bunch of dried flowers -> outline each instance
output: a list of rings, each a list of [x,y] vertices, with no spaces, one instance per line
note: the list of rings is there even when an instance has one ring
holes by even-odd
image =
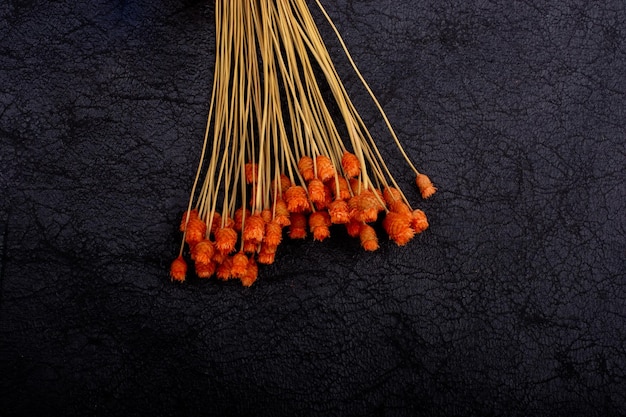
[[[271,264],[285,235],[292,239],[304,239],[310,234],[315,240],[322,241],[330,237],[332,227],[344,226],[349,235],[359,239],[364,250],[373,251],[379,248],[378,236],[371,224],[382,217],[382,225],[389,238],[403,246],[429,226],[423,210],[412,208],[384,161],[375,142],[349,97],[330,57],[305,0],[216,0],[216,63],[211,101],[200,161],[189,202],[180,225],[183,235],[179,255],[171,264],[170,277],[176,281],[185,281],[188,267],[183,255],[186,246],[199,278],[239,279],[247,287],[256,281],[259,264]],[[416,176],[416,184],[423,198],[429,198],[436,190],[428,177],[417,170],[404,151],[383,109],[358,70],[335,26],[319,1],[315,1],[336,34],[351,64],[379,110],[400,153]],[[329,90],[340,117],[333,115],[318,81],[320,71]],[[337,117],[345,129],[345,140],[340,136]]]

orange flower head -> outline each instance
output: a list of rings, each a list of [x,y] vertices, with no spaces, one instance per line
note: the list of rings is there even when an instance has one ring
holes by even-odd
[[[206,231],[207,227],[206,223],[199,218],[190,218],[186,228],[185,240],[191,248],[197,243],[204,239],[206,235]]]
[[[420,191],[422,198],[427,199],[435,193],[437,189],[433,185],[429,177],[424,174],[419,174],[416,178],[416,183]]]
[[[425,214],[422,210],[417,209],[412,212],[411,226],[414,229],[416,233],[420,233],[427,229],[429,225],[427,218]]]
[[[234,223],[233,227],[237,232],[241,232],[242,230],[242,223],[245,216],[246,222],[250,215],[251,215],[250,210],[249,210],[242,207],[235,211],[234,218]]]
[[[280,177],[280,184],[279,182],[280,187],[283,192],[287,190],[292,184],[290,179],[287,175],[283,174],[281,174]]]
[[[328,184],[329,184],[333,181],[330,181],[324,184],[324,200],[316,203],[316,209],[319,210],[323,210],[328,208],[329,206],[333,201],[332,194],[333,194]]]
[[[228,256],[224,258],[222,263],[218,265],[216,273],[217,278],[221,280],[227,280],[232,278],[233,258],[234,257]]]
[[[191,250],[191,257],[195,262],[200,263],[209,263],[213,258],[215,251],[214,245],[210,240],[204,239],[193,246]]]
[[[263,243],[259,252],[257,256],[258,262],[266,265],[271,264],[274,262],[277,249],[277,246],[274,246],[267,243]]]
[[[350,220],[350,216],[349,207],[347,202],[343,200],[335,200],[330,204],[329,208],[329,212],[332,224],[347,224]]]
[[[275,219],[274,219],[277,223],[283,227],[290,225],[290,214],[285,201],[281,199],[277,199],[275,205],[274,209],[275,215]]]
[[[187,269],[187,265],[185,261],[182,256],[178,256],[172,263],[170,269],[170,276],[173,281],[184,282],[186,277]]]
[[[237,242],[238,237],[237,233],[234,229],[229,227],[217,229],[215,233],[215,247],[218,251],[222,253],[227,254],[233,251]]]
[[[266,223],[272,221],[272,210],[268,208],[261,210],[261,217],[264,221]]]
[[[306,190],[301,186],[292,186],[284,193],[285,201],[286,201],[289,212],[294,213],[301,213],[305,212],[309,210],[310,206]]]
[[[305,215],[301,213],[292,213],[290,217],[291,223],[289,227],[289,237],[292,239],[302,239],[306,238],[307,233],[306,229],[307,225],[307,220]]]
[[[257,256],[257,260],[259,264],[268,265],[274,263],[276,254],[274,253],[276,252],[268,252],[260,251]]]
[[[254,254],[257,250],[259,243],[255,241],[247,240],[249,241],[244,241],[243,248],[243,252],[247,253],[248,254]]]
[[[218,265],[224,262],[224,260],[228,257],[228,253],[224,253],[219,251],[220,250],[216,250],[212,260],[216,265]]]
[[[282,226],[274,220],[270,222],[266,223],[266,229],[265,233],[264,242],[271,246],[277,246],[281,243],[282,239]]]
[[[232,218],[228,216],[224,218],[222,217],[219,218],[224,221],[224,227],[230,228],[234,228],[235,224],[235,220]]]
[[[304,156],[299,159],[298,165],[298,169],[301,175],[305,181],[309,181],[315,178],[315,174],[314,170],[313,159],[308,156]]]
[[[341,177],[337,177],[337,181],[339,185],[339,193],[337,196],[336,192],[336,188],[334,183],[331,183],[331,189],[334,193],[335,199],[338,199],[347,200],[351,198],[350,187],[348,182],[345,178]]]
[[[185,231],[187,224],[187,220],[189,217],[189,220],[199,218],[198,211],[197,209],[192,209],[194,210],[186,211],[184,212],[181,221],[179,229],[181,232]]]
[[[253,258],[249,258],[247,267],[246,271],[243,277],[241,277],[241,281],[243,286],[248,287],[252,285],[256,281],[258,274],[258,267],[256,263]]]
[[[406,214],[393,212],[388,212],[383,221],[383,227],[391,239],[395,241],[400,246],[404,245],[413,238],[415,233],[411,226],[411,216]]]
[[[247,184],[256,183],[258,176],[258,165],[255,163],[249,162],[245,164],[245,174],[246,182]]]
[[[348,235],[352,237],[356,237],[360,235],[360,231],[364,224],[363,222],[352,219],[346,224],[346,229],[348,233]]]
[[[248,257],[244,253],[240,252],[233,256],[233,264],[231,269],[231,273],[232,277],[236,278],[240,278],[244,276],[246,272],[248,264]]]
[[[366,189],[365,185],[357,178],[351,178],[349,181],[349,185],[351,190],[354,195],[359,194],[364,190]]]
[[[335,176],[336,172],[331,160],[328,156],[323,155],[319,155],[316,157],[317,173],[318,178],[325,182],[329,180]]]
[[[215,262],[211,261],[207,263],[201,263],[197,262],[195,263],[195,267],[196,275],[200,278],[209,278],[215,273],[217,266]]]
[[[309,225],[311,229],[315,227],[323,226],[327,227],[331,225],[331,221],[329,213],[326,211],[316,211],[309,216]]]
[[[309,224],[310,230],[313,234],[315,240],[322,241],[330,236],[329,226],[331,222],[328,212],[324,211],[319,211],[312,213],[309,217]]]
[[[316,178],[313,179],[308,182],[308,192],[311,202],[316,203],[320,203],[325,201],[325,189],[324,185],[322,181]]]
[[[412,212],[410,208],[407,204],[402,201],[394,201],[394,202],[390,204],[390,211],[392,211],[398,213],[406,214],[411,216]]]
[[[313,234],[314,240],[321,241],[322,241],[330,237],[330,231],[328,227],[326,226],[318,226],[320,227],[316,227],[313,231]]]
[[[372,222],[377,220],[378,213],[381,209],[381,206],[374,194],[371,190],[363,190],[360,195],[356,195],[349,200],[350,217],[360,222]]]
[[[398,201],[402,201],[402,196],[399,190],[394,187],[385,187],[383,194],[384,201],[389,205],[391,206],[394,202]]]
[[[265,228],[265,222],[261,216],[261,215],[257,213],[250,216],[246,221],[244,226],[243,237],[244,241],[252,241],[258,243],[260,243],[263,239]]]
[[[362,247],[367,251],[374,251],[379,248],[378,239],[374,228],[368,225],[364,224],[361,228],[359,235]]]
[[[341,164],[344,172],[348,178],[351,178],[359,176],[361,169],[360,162],[358,158],[353,154],[345,150],[342,157]]]

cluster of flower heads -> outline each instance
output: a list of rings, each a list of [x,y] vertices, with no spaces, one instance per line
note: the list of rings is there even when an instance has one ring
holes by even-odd
[[[216,0],[216,65],[210,107],[201,155],[188,206],[180,225],[183,236],[178,257],[172,263],[170,273],[172,280],[185,281],[188,268],[186,253],[193,263],[196,275],[201,278],[238,279],[247,287],[257,279],[259,264],[272,264],[284,236],[301,240],[310,235],[319,242],[329,238],[333,227],[345,227],[350,236],[358,238],[366,252],[379,249],[378,236],[371,224],[383,216],[382,226],[388,236],[399,245],[404,245],[429,226],[424,211],[412,209],[384,161],[375,142],[347,93],[318,30],[305,0],[276,0],[265,2],[251,2],[244,0]],[[314,0],[337,36],[352,67],[380,112],[401,155],[415,174],[417,185],[424,199],[436,192],[429,178],[417,170],[404,151],[380,104],[358,70],[336,28],[319,1]],[[317,78],[321,74],[331,94],[323,94]],[[344,130],[337,127],[336,120],[341,120]]]
[[[407,244],[413,237],[428,228],[428,219],[421,209],[412,209],[399,189],[388,185],[383,189],[367,187],[359,180],[361,169],[358,157],[347,151],[342,155],[340,174],[328,156],[318,155],[315,159],[304,155],[296,165],[304,184],[294,184],[287,175],[281,174],[271,186],[271,205],[255,211],[253,202],[247,207],[239,207],[232,216],[206,212],[201,215],[196,208],[184,213],[179,229],[184,233],[196,274],[199,278],[216,277],[221,280],[240,279],[244,286],[251,286],[258,276],[258,264],[272,264],[285,234],[291,239],[305,239],[310,233],[315,241],[323,241],[331,236],[331,225],[343,225],[350,236],[360,239],[361,246],[367,251],[376,251],[379,247],[377,232],[371,225],[383,214],[382,226],[390,239],[400,246]],[[171,265],[171,279],[184,282],[187,272],[187,263],[181,254]],[[416,181],[423,199],[429,197],[437,191],[425,174],[417,174]],[[245,164],[246,181],[253,196],[258,170],[257,164],[249,162]]]

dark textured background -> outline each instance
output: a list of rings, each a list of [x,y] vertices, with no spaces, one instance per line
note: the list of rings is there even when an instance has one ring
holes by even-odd
[[[185,207],[199,153],[213,71],[213,6],[210,0],[27,1],[5,0],[0,5],[0,414],[131,415],[251,415],[298,416],[360,415],[407,416],[480,415],[610,416],[624,412],[626,403],[626,76],[626,7],[623,1],[506,1],[324,0],[364,74],[383,104],[409,153],[441,190],[425,204],[409,193],[430,216],[431,228],[404,249],[386,241],[377,253],[367,254],[340,232],[324,243],[303,242],[283,244],[275,265],[262,269],[258,283],[246,290],[238,284],[191,280],[183,286],[170,284],[166,271],[178,248],[177,224]],[[391,144],[382,124],[349,68],[328,25],[315,13],[345,82],[381,145]],[[390,147],[385,155],[406,190],[411,190],[411,175]]]

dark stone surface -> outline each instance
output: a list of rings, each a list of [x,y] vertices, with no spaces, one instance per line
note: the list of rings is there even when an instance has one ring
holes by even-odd
[[[213,73],[213,4],[209,1],[9,1],[0,3],[0,415],[232,415],[315,416],[346,415],[609,416],[624,413],[626,401],[626,24],[624,1],[504,1],[324,0],[367,80],[378,95],[412,158],[441,188],[433,199],[419,205],[428,213],[432,227],[404,249],[384,241],[379,252],[369,255],[339,232],[328,242],[285,243],[274,266],[262,268],[259,282],[247,290],[238,284],[191,280],[183,286],[170,283],[166,272],[178,245],[177,223],[186,203],[198,157]],[[349,89],[382,144],[391,142],[320,14],[314,13]],[[391,163],[405,190],[411,190],[411,174],[400,163]],[[400,161],[391,149],[386,159]]]

